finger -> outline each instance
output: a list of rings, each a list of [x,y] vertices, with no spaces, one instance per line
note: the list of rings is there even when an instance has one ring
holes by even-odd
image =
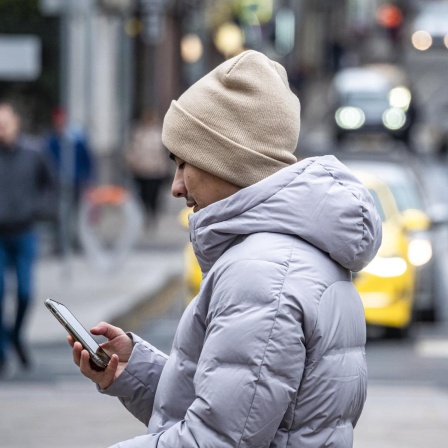
[[[67,335],[67,340],[71,347],[73,347],[75,342],[74,338],[70,335]]]
[[[112,355],[107,367],[105,371],[106,372],[109,374],[112,374],[112,378],[116,377],[115,376],[115,374],[119,364],[119,359],[118,355],[114,354],[115,355]]]
[[[118,356],[115,354],[112,356],[106,369],[105,369],[103,377],[100,383],[98,383],[99,385],[102,389],[106,389],[114,382],[116,375],[117,369],[119,364],[119,360]]]
[[[97,335],[101,335],[105,337],[110,340],[115,338],[125,333],[124,332],[121,328],[112,325],[105,322],[101,322],[98,324],[90,330],[92,334]]]
[[[81,353],[83,349],[81,344],[78,342],[74,342],[72,355],[73,357],[74,363],[79,366],[80,366],[81,358]]]
[[[80,365],[79,363],[81,373],[87,377],[92,379],[92,373],[93,375],[97,372],[94,372],[90,365],[90,356],[87,350],[83,349],[80,354]]]

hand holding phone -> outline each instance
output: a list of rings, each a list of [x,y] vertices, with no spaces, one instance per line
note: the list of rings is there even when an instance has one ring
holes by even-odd
[[[102,343],[100,349],[109,353],[114,353],[111,357],[105,370],[100,367],[92,364],[91,354],[93,350],[97,355],[97,347],[100,347],[96,343],[89,348],[85,347],[82,341],[79,340],[76,334],[83,335],[86,343],[91,337],[89,333],[81,326],[85,333],[81,330],[78,332],[73,332],[76,322],[81,325],[74,317],[65,306],[48,298],[45,305],[50,309],[54,309],[53,313],[68,331],[68,326],[73,330],[69,332],[68,340],[73,349],[73,356],[75,364],[80,367],[81,373],[90,379],[104,389],[108,387],[119,376],[126,366],[132,351],[133,346],[132,341],[128,335],[121,329],[107,323],[101,322],[90,330],[93,335],[103,336],[107,338],[107,342]],[[60,313],[64,313],[66,319],[75,319],[74,323],[67,325],[61,316],[57,317]],[[58,312],[55,311],[59,308]]]
[[[69,310],[66,306],[51,299],[47,299],[45,302],[46,306],[72,337],[76,341],[80,342],[84,349],[89,352],[91,363],[91,367],[95,370],[104,370],[107,366],[111,358],[107,354],[93,338],[89,332],[85,329]]]

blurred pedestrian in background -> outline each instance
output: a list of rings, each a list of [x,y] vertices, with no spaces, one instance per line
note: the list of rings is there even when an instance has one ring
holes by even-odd
[[[28,310],[33,297],[33,270],[37,247],[37,238],[34,226],[39,218],[48,217],[55,206],[53,200],[56,188],[56,180],[44,153],[28,148],[20,138],[20,117],[11,103],[3,102],[0,105],[0,370],[5,369],[8,353],[9,342],[14,348],[23,367],[28,367],[30,363],[29,353],[23,340],[23,330]],[[14,270],[17,281],[17,301],[14,322],[10,325],[6,320],[4,314],[4,299],[6,294],[5,279],[8,268]]]
[[[186,309],[180,321],[169,357],[137,336],[103,322],[91,330],[93,334],[105,336],[108,340],[102,347],[113,357],[105,371],[99,372],[90,368],[88,352],[72,339],[74,360],[83,374],[99,385],[99,391],[117,397],[133,415],[148,426],[147,434],[113,446],[118,448],[161,447],[319,447],[348,448],[353,445],[353,430],[363,409],[367,390],[367,377],[365,351],[366,328],[363,304],[353,284],[351,271],[359,271],[373,259],[381,243],[381,221],[369,192],[354,175],[333,156],[316,157],[297,161],[295,156],[300,126],[300,102],[291,91],[284,67],[256,51],[249,50],[225,62],[191,86],[177,101],[173,101],[164,119],[162,139],[177,164],[171,192],[194,210],[189,219],[191,239],[203,276],[199,292]]]
[[[125,153],[126,162],[135,183],[136,189],[145,209],[146,221],[149,224],[156,221],[160,208],[160,197],[163,184],[167,181],[170,170],[168,156],[162,142],[162,126],[160,120],[156,111],[150,110],[144,113],[135,127],[132,132]]]
[[[56,108],[52,113],[52,127],[46,138],[46,148],[57,171],[59,184],[59,217],[56,232],[56,252],[61,253],[77,242],[75,233],[79,204],[83,192],[95,182],[95,165],[94,160],[87,137],[83,130],[68,123],[66,112],[61,108]]]

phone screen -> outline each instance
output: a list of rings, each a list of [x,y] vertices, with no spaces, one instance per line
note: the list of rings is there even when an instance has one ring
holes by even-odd
[[[91,334],[84,328],[68,309],[65,305],[50,299],[47,299],[45,304],[72,336],[77,340],[92,354],[96,354],[104,364],[101,368],[107,366],[110,358],[93,338]]]

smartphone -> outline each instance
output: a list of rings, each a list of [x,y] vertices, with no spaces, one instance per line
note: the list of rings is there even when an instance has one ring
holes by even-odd
[[[85,329],[69,310],[66,306],[51,299],[47,299],[44,304],[74,339],[82,344],[82,346],[90,353],[90,363],[93,369],[100,371],[105,369],[110,361],[110,357],[106,353],[93,338],[91,334]]]

